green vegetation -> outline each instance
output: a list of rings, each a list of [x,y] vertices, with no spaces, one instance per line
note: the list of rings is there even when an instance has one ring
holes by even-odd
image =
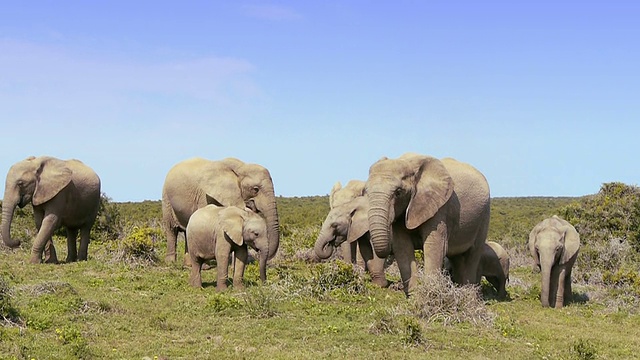
[[[605,184],[598,194],[582,198],[493,198],[490,239],[500,242],[512,254],[512,269],[508,289],[510,301],[496,302],[484,281],[481,287],[456,287],[444,276],[424,278],[412,298],[406,299],[398,284],[397,266],[388,267],[388,278],[395,282],[387,290],[373,286],[365,271],[339,260],[315,263],[300,253],[309,253],[328,210],[328,197],[278,198],[282,236],[279,255],[269,263],[267,284],[261,286],[256,262],[247,266],[244,290],[233,289],[220,293],[215,291],[215,269],[203,272],[203,289],[193,289],[187,283],[189,272],[180,263],[166,264],[161,260],[166,246],[160,224],[161,202],[113,203],[105,194],[89,251],[89,261],[67,264],[34,266],[26,264],[35,230],[30,207],[16,211],[11,233],[24,242],[18,250],[0,248],[0,359],[116,359],[237,358],[262,357],[284,359],[315,358],[444,358],[576,359],[633,358],[640,350],[635,329],[640,327],[640,276],[638,272],[638,245],[639,203],[638,188],[620,184]],[[539,275],[532,271],[527,248],[528,232],[537,222],[556,213],[575,224],[584,242],[574,272],[575,280],[573,302],[563,309],[543,309],[539,303]],[[56,234],[55,242],[60,259],[67,255],[64,234]]]

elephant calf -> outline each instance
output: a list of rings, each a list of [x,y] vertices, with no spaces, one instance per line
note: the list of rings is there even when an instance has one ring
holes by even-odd
[[[479,265],[478,272],[479,277],[484,276],[489,283],[491,283],[498,293],[498,297],[501,299],[505,299],[507,295],[506,288],[506,283],[509,277],[509,271],[510,259],[508,254],[504,248],[499,244],[493,241],[489,241],[484,244]]]
[[[556,308],[564,306],[564,299],[570,299],[572,295],[571,284],[571,274],[580,246],[580,240],[578,232],[569,222],[554,215],[553,217],[543,220],[532,229],[529,236],[529,248],[534,261],[534,267],[540,270],[542,275],[541,304],[546,307],[555,305]]]
[[[189,254],[192,263],[189,283],[195,287],[202,287],[201,272],[204,262],[215,258],[217,262],[217,290],[226,290],[230,254],[234,251],[235,261],[233,279],[233,286],[238,289],[243,287],[242,281],[245,267],[248,260],[248,252],[247,245],[253,247],[258,253],[261,282],[266,282],[266,266],[269,250],[266,221],[259,215],[248,209],[241,209],[235,206],[225,207],[220,207],[213,205],[208,205],[195,211],[189,220],[186,230],[189,246]]]

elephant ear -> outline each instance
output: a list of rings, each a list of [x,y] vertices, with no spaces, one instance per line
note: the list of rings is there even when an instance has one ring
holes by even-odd
[[[242,200],[241,192],[239,184],[239,177],[235,171],[228,166],[223,166],[225,167],[208,176],[208,181],[202,184],[202,190],[205,192],[207,204],[211,204],[223,207],[234,206],[244,208],[244,203]]]
[[[569,225],[565,226],[564,241],[564,250],[561,261],[563,263],[567,263],[573,257],[577,254],[580,246],[580,242],[579,235],[573,226]]]
[[[350,243],[357,240],[365,234],[369,229],[368,212],[358,207],[356,207],[351,214],[351,221],[348,232],[346,241]]]
[[[225,235],[227,239],[239,246],[241,246],[244,244],[243,233],[243,229],[244,219],[238,214],[234,213],[230,211],[226,211],[221,214],[222,218],[220,222],[220,226]],[[224,210],[229,210],[232,208],[228,208]]]
[[[68,168],[65,162],[58,159],[49,158],[43,160],[36,172],[36,185],[32,200],[32,204],[36,206],[40,205],[50,200],[71,182],[72,174],[72,170]]]
[[[330,208],[333,208],[334,197],[336,192],[340,190],[342,187],[340,181],[337,181],[333,186],[330,193],[329,200],[330,204]]]
[[[449,173],[440,160],[432,157],[425,157],[420,160],[415,176],[416,177],[412,196],[406,211],[406,225],[407,229],[414,229],[433,217],[436,213],[449,199],[453,193],[454,185],[453,181]]]

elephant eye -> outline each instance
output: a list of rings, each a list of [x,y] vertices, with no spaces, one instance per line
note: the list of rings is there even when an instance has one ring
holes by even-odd
[[[257,194],[259,192],[260,188],[258,186],[254,186],[252,189],[255,194]]]
[[[401,196],[403,192],[403,189],[401,188],[397,188],[394,193],[396,197],[397,196]]]

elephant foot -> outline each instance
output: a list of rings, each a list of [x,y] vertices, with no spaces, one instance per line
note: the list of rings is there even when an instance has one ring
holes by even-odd
[[[176,262],[177,258],[176,260],[176,255],[166,255],[165,258],[165,262],[168,263],[172,263]]]
[[[34,254],[30,257],[29,262],[31,264],[38,264],[42,263],[42,258],[39,256]]]
[[[379,278],[375,279],[376,278],[372,279],[372,283],[383,288],[385,288],[389,287],[390,283],[385,279],[387,278]]]

